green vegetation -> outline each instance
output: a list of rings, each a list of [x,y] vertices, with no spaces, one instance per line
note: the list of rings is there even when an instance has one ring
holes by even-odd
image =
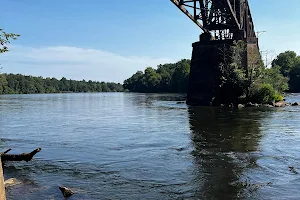
[[[83,81],[68,80],[65,78],[58,80],[55,78],[47,78],[28,76],[23,75],[19,74],[0,74],[0,94],[21,94],[44,93],[49,93],[72,92],[123,92],[123,87],[119,82],[118,84],[114,83],[109,83],[92,81],[88,81],[82,80]]]
[[[243,41],[237,41],[232,47],[228,48],[224,46],[224,49],[220,49],[220,53],[224,54],[224,59],[220,66],[219,92],[220,96],[215,98],[215,101],[219,103],[235,103],[233,104],[250,102],[257,103],[271,103],[283,100],[283,93],[289,89],[288,82],[300,83],[300,68],[300,62],[293,60],[298,57],[295,54],[287,53],[287,55],[281,55],[272,63],[277,63],[271,68],[266,68],[263,63],[259,52],[254,48],[248,48],[248,52],[246,50],[247,46]],[[136,72],[132,77],[124,81],[124,88],[129,91],[136,92],[150,93],[157,92],[165,92],[186,93],[188,86],[188,79],[190,71],[190,60],[182,60],[176,63],[160,65],[155,69],[150,67],[146,68],[144,72],[140,71]],[[243,60],[247,52],[248,54],[248,66],[243,66]],[[285,76],[287,74],[294,74],[290,78]],[[293,67],[295,66],[299,66],[299,68]],[[299,92],[300,90],[300,84],[299,84]],[[298,79],[293,77],[299,77]]]
[[[300,92],[300,56],[298,56],[295,52],[291,51],[285,51],[287,52],[280,53],[277,57],[272,63],[272,68],[274,68],[280,71],[283,75],[285,77],[289,79],[288,84],[289,82],[289,92]]]
[[[47,78],[28,76],[23,75],[19,74],[0,74],[0,94],[21,94],[44,93],[49,93],[72,92],[123,92],[123,86],[119,83],[109,83],[92,81],[88,81],[82,80],[83,81],[68,80],[65,78],[58,80],[55,78]],[[7,46],[11,40],[16,40],[20,35],[12,33],[8,33],[1,29],[0,30],[0,54],[9,51]]]
[[[279,94],[277,92],[274,88],[273,85],[269,84],[261,84],[253,92],[251,97],[253,101],[266,104],[269,103],[271,103],[275,101],[279,101],[283,99],[283,97]]]
[[[283,76],[279,67],[270,68],[266,68],[263,63],[261,59],[260,54],[255,48],[248,48],[248,52],[246,50],[247,46],[243,41],[239,41],[234,43],[234,44],[227,53],[231,56],[231,62],[224,61],[221,65],[220,92],[219,102],[224,103],[224,98],[226,103],[243,103],[247,102],[262,103],[273,103],[278,101],[283,100],[283,94],[288,88],[288,78]],[[246,51],[248,54],[248,66],[243,66],[243,61]]]
[[[225,98],[226,103],[254,102],[259,103],[270,103],[283,100],[283,91],[300,92],[300,58],[294,51],[287,51],[278,55],[276,59],[272,62],[272,68],[267,68],[264,66],[259,53],[255,52],[255,48],[246,50],[247,46],[244,42],[239,41],[229,48],[220,49],[220,52],[224,54],[224,59],[220,66],[219,92],[220,96],[215,98],[220,104]],[[54,78],[47,78],[28,76],[17,74],[0,74],[0,94],[41,93],[76,92],[121,92],[125,90],[134,92],[155,93],[161,92],[172,93],[186,93],[188,88],[189,75],[190,71],[190,60],[184,59],[176,63],[171,63],[160,65],[155,69],[151,67],[147,67],[144,72],[139,70],[131,77],[124,81],[123,87],[121,84],[90,81],[81,80],[83,81],[68,80],[65,78],[58,80]],[[7,52],[9,50],[7,46],[12,40],[16,40],[20,35],[6,32],[0,28],[0,54]],[[243,66],[243,60],[245,56],[248,52],[248,66]]]
[[[133,76],[128,79],[124,81],[124,88],[132,92],[155,93],[159,92],[178,93],[186,93],[188,85],[188,79],[190,71],[190,60],[184,59],[174,64],[168,63],[170,64],[159,65],[156,70],[151,67],[147,67],[144,72],[140,71],[136,72]]]
[[[8,50],[7,44],[9,44],[11,40],[15,40],[20,36],[19,34],[9,33],[5,32],[4,30],[0,28],[0,54],[3,53],[7,52],[9,49]]]

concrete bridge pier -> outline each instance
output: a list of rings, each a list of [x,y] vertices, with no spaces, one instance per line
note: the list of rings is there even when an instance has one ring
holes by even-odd
[[[200,36],[200,41],[193,43],[193,50],[192,54],[191,65],[187,98],[187,104],[190,105],[206,106],[210,106],[216,103],[218,94],[220,70],[220,64],[224,59],[221,50],[228,47],[233,44],[233,40],[211,40],[210,34],[205,34],[205,33]]]
[[[232,46],[235,40],[244,40],[247,44],[247,52],[245,55],[244,67],[247,68],[248,64],[253,61],[253,57],[259,56],[260,59],[258,44],[258,41],[256,37],[246,39],[239,39],[243,37],[243,32],[238,32],[234,39],[218,40],[212,40],[210,33],[203,33],[200,37],[200,41],[196,42],[192,44],[193,48],[191,63],[189,82],[187,97],[187,104],[190,105],[203,106],[207,106],[218,105],[222,103],[233,103],[235,95],[233,94],[223,94],[220,88],[220,77],[221,73],[220,64],[227,60],[227,62],[230,62],[230,57],[228,49]]]

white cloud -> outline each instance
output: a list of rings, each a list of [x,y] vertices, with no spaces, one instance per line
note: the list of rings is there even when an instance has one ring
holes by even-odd
[[[156,67],[157,65],[176,61],[166,58],[156,58],[132,56],[127,57],[95,49],[90,49],[66,46],[42,47],[38,47],[10,46],[11,52],[1,55],[0,60],[1,66],[3,67],[2,72],[9,73],[19,73],[28,75],[59,78],[64,77],[77,80],[90,80],[105,81],[122,82],[138,70],[143,70],[148,66]]]

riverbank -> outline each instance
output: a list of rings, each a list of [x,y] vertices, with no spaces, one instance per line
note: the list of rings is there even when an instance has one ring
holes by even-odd
[[[300,102],[294,102],[294,103],[283,101],[279,101],[271,104],[261,104],[249,102],[245,104],[235,104],[237,105],[231,104],[221,104],[220,107],[235,107],[239,108],[256,107],[260,107],[271,108],[278,107],[295,106],[300,106]]]

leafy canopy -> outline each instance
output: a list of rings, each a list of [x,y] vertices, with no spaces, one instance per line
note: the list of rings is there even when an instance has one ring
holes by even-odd
[[[221,49],[220,51],[225,53],[224,57],[230,57],[230,63],[225,60],[220,65],[221,70],[220,83],[220,102],[225,101],[232,103],[243,102],[270,103],[282,100],[282,93],[288,89],[288,78],[283,76],[281,67],[274,67],[270,69],[264,67],[260,54],[256,48],[249,47],[242,41],[237,41],[226,51]],[[282,58],[272,63],[281,62],[283,65],[287,63]],[[244,67],[244,59],[247,54],[248,65]],[[296,58],[296,56],[291,53],[287,53],[288,57]]]
[[[272,67],[280,66],[279,67],[279,68],[282,74],[287,77],[292,69],[300,62],[300,57],[293,51],[286,51],[284,52],[279,54],[276,59],[272,62]]]
[[[4,30],[0,28],[0,54],[9,51],[8,47],[6,46],[9,44],[11,40],[15,40],[20,36],[19,34],[9,33],[5,32]]]

